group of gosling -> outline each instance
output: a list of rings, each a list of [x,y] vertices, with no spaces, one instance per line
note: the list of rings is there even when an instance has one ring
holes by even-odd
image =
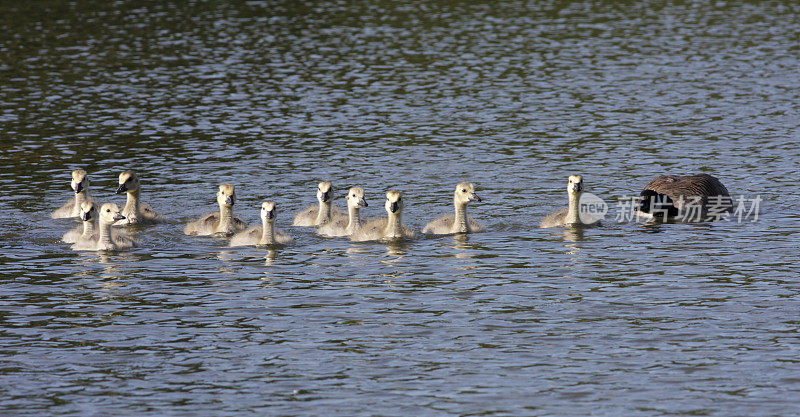
[[[120,173],[116,194],[127,193],[127,201],[121,211],[115,203],[96,204],[89,194],[89,180],[85,171],[79,169],[72,172],[71,187],[76,195],[51,214],[53,218],[79,217],[83,225],[63,235],[63,242],[71,243],[74,250],[116,251],[133,247],[136,243],[120,226],[160,223],[164,218],[149,205],[140,200],[140,182],[133,170]],[[416,232],[402,224],[401,215],[404,206],[401,193],[393,190],[387,192],[384,206],[388,217],[365,221],[360,217],[359,210],[367,205],[363,188],[351,187],[346,195],[347,213],[343,213],[332,204],[333,188],[329,181],[319,182],[316,194],[319,204],[300,211],[294,218],[293,226],[316,227],[318,234],[327,237],[348,237],[354,241],[368,241],[390,239],[411,239]],[[261,226],[247,227],[246,223],[232,214],[236,199],[235,188],[232,184],[221,184],[217,193],[218,212],[210,213],[184,226],[184,234],[193,236],[210,235],[231,236],[230,246],[263,245],[280,245],[293,241],[291,236],[275,227],[276,205],[272,200],[261,203]],[[689,196],[700,196],[704,204],[711,195],[728,195],[727,189],[715,178],[706,174],[684,177],[662,175],[648,183],[641,195],[637,213],[646,216],[657,211],[674,216],[683,209],[680,202]],[[471,183],[462,182],[456,185],[453,200],[455,209],[453,214],[443,215],[428,223],[422,230],[423,234],[438,235],[481,232],[486,228],[467,215],[467,204],[481,201]],[[584,187],[582,175],[571,175],[568,180],[569,206],[548,216],[541,222],[540,227],[577,226],[586,225],[579,215],[579,200]]]

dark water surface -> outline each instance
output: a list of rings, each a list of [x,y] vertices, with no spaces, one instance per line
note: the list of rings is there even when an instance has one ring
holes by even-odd
[[[800,301],[797,167],[800,160],[800,9],[796,2],[530,2],[272,2],[149,4],[131,1],[104,2],[4,1],[0,3],[0,286],[0,415],[626,415],[795,415],[800,413]],[[317,237],[312,230],[290,227],[292,214],[313,202],[317,180],[333,181],[341,208],[345,188],[356,184],[367,189],[368,217],[383,216],[383,193],[392,187],[404,191],[406,223],[418,230],[438,214],[449,211],[453,184],[472,180],[483,200],[469,209],[490,231],[467,237],[424,238],[404,243],[358,243]],[[77,253],[59,239],[77,221],[48,217],[69,195],[69,171],[87,169],[96,199],[123,203],[113,192],[121,169],[136,169],[142,178],[142,196],[170,221],[133,230],[140,247],[126,253]],[[761,197],[758,221],[651,225],[615,221],[622,201],[659,173],[718,175],[735,196]],[[182,224],[214,209],[216,186],[224,181],[237,184],[237,214],[256,224],[262,199],[278,201],[278,223],[296,242],[282,249],[227,248],[225,239],[184,236]],[[583,173],[588,190],[608,201],[612,210],[603,226],[584,230],[538,229],[542,217],[565,204],[566,177]]]

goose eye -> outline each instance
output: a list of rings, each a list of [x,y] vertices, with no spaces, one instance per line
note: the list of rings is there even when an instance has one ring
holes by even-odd
[[[464,193],[466,193],[466,189],[464,189],[460,190]]]

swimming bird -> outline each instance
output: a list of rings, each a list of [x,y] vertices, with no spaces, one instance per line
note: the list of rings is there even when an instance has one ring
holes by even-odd
[[[716,178],[707,174],[698,174],[689,176],[661,175],[651,180],[640,194],[635,213],[640,217],[665,219],[674,218],[685,221],[698,221],[715,219],[711,214],[716,214],[717,219],[723,215],[732,211],[733,205],[727,188]]]
[[[195,221],[188,223],[183,230],[186,235],[208,235],[220,233],[227,235],[231,235],[246,228],[246,224],[240,219],[233,216],[233,206],[235,202],[235,186],[226,183],[219,186],[219,190],[217,194],[217,201],[221,211],[208,214]]]
[[[348,215],[341,214],[334,217],[331,221],[319,226],[317,232],[321,235],[328,237],[348,236],[351,235],[361,227],[362,223],[360,216],[360,208],[369,206],[364,197],[364,190],[360,187],[351,187],[346,197],[348,211]]]
[[[87,240],[96,239],[97,234],[96,229],[96,224],[98,216],[97,205],[91,201],[86,201],[81,204],[81,207],[79,217],[82,221],[82,225],[74,229],[69,231],[62,236],[62,241],[66,243],[75,243],[81,239]]]
[[[78,217],[80,212],[81,204],[87,201],[93,201],[88,191],[89,181],[86,171],[78,169],[71,172],[72,177],[71,186],[75,193],[75,197],[70,199],[58,209],[51,214],[51,218],[63,218]]]
[[[430,222],[423,228],[422,232],[428,234],[447,234],[480,232],[484,230],[483,226],[468,216],[466,212],[468,203],[477,201],[481,202],[474,189],[474,184],[463,182],[456,185],[453,199],[455,210],[454,215],[443,215],[436,219]]]
[[[414,238],[415,232],[402,224],[401,216],[404,205],[400,192],[393,190],[386,193],[386,197],[385,208],[389,217],[372,220],[363,225],[360,229],[350,236],[351,240],[356,241],[364,241],[386,239],[397,239],[404,238],[409,239]]]
[[[119,176],[118,180],[119,186],[115,194],[127,193],[127,198],[126,203],[122,211],[122,215],[126,218],[119,221],[116,225],[142,224],[160,222],[164,218],[158,214],[149,204],[140,202],[140,182],[136,174],[132,171],[123,171]]]
[[[100,207],[99,218],[99,226],[95,238],[89,239],[79,239],[71,248],[75,250],[95,250],[112,251],[128,249],[135,246],[135,242],[124,234],[112,234],[112,226],[115,222],[124,218],[121,213],[117,205],[112,203],[105,203]]]
[[[546,228],[562,226],[587,225],[597,223],[585,223],[580,214],[580,199],[584,189],[583,179],[581,175],[571,175],[568,179],[567,194],[568,192],[568,207],[557,211],[549,215],[541,221],[540,228]]]
[[[261,215],[262,225],[251,227],[243,231],[236,233],[231,239],[229,246],[263,245],[284,244],[289,243],[293,240],[291,236],[284,232],[276,229],[274,226],[276,215],[276,204],[272,201],[264,201],[261,206]]]
[[[323,181],[318,184],[317,197],[319,204],[318,206],[311,206],[303,210],[296,215],[294,219],[293,225],[307,227],[318,226],[330,221],[332,214],[338,214],[339,210],[334,206],[332,207],[333,190],[331,182]]]

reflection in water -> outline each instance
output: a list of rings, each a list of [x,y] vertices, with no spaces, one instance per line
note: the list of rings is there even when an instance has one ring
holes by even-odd
[[[584,231],[585,227],[577,226],[569,226],[562,230],[563,238],[564,241],[573,242],[578,242],[584,240]],[[577,250],[577,246],[566,245],[569,247],[575,247]]]
[[[229,274],[236,273],[237,269],[236,268],[235,262],[238,258],[238,253],[233,251],[227,250],[223,250],[216,253],[216,258],[223,263],[216,270],[222,273]]]

